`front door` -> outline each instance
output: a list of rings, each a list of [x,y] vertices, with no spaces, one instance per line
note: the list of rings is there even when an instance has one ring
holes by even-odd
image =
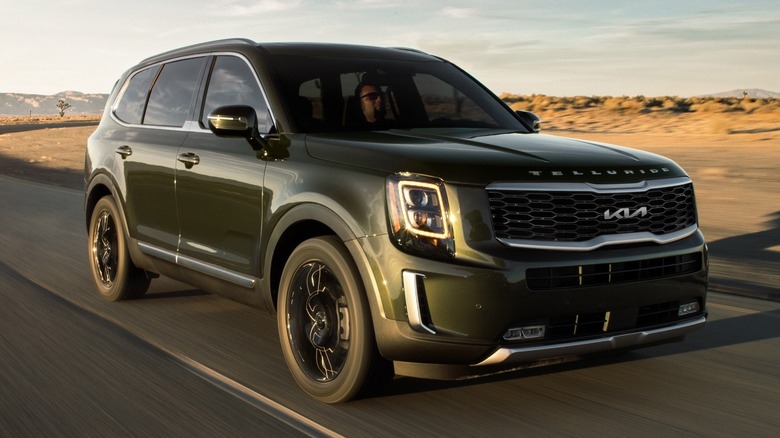
[[[176,196],[180,226],[179,263],[224,279],[248,286],[247,278],[259,276],[259,251],[264,207],[263,180],[266,162],[261,160],[245,138],[221,138],[206,130],[207,114],[222,105],[246,105],[254,107],[262,130],[267,128],[268,110],[256,76],[247,62],[238,56],[226,55],[216,57],[211,71],[198,128],[191,132],[179,150],[176,168]]]
[[[180,263],[186,266],[189,258],[212,266],[198,265],[188,266],[214,275],[214,267],[255,277],[258,264],[258,252],[263,214],[263,178],[265,162],[260,160],[245,139],[233,139],[219,138],[209,132],[190,134],[180,149],[176,172],[176,195],[181,233],[179,247]]]

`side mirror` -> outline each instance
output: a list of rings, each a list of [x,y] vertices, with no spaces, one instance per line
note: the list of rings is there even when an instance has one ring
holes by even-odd
[[[212,132],[218,136],[227,137],[243,137],[248,139],[252,139],[258,137],[257,126],[257,116],[255,111],[252,107],[239,105],[235,106],[225,106],[217,108],[207,116],[209,128]]]
[[[522,122],[532,129],[534,133],[539,133],[541,129],[541,119],[535,114],[533,112],[521,110],[514,111],[518,116]]]

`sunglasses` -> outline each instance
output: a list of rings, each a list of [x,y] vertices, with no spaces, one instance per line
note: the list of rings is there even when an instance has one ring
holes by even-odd
[[[373,101],[378,99],[382,97],[382,94],[377,92],[372,92],[364,95],[360,96],[361,99],[366,98]]]

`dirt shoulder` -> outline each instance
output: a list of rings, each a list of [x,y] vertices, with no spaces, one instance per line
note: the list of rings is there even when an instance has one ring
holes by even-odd
[[[756,114],[738,113],[629,113],[595,109],[557,111],[553,109],[541,113],[543,133],[634,147],[667,156],[685,168],[695,182],[701,221],[710,239],[719,239],[745,232],[758,232],[770,225],[780,213],[780,172],[776,169],[780,161],[780,113]],[[0,134],[0,173],[77,189],[83,188],[83,164],[87,138],[95,130],[94,126],[80,127],[60,127]],[[51,118],[39,122],[48,123],[63,119]]]
[[[744,294],[780,300],[780,176],[780,114],[721,113],[717,114],[624,114],[613,112],[552,112],[542,115],[544,133],[628,146],[667,156],[687,170],[695,185],[701,226],[711,250],[711,279],[714,290]],[[93,127],[52,128],[0,135],[0,173],[11,176],[83,190],[83,163],[87,137],[94,131]]]
[[[9,133],[0,135],[0,174],[77,189],[83,189],[83,176],[84,160],[87,138],[95,129],[94,125],[84,127],[71,127],[51,128]]]
[[[543,133],[584,139],[638,148],[670,157],[683,166],[693,179],[703,203],[703,219],[708,217],[708,203],[716,199],[721,206],[727,201],[734,201],[748,193],[750,199],[761,199],[766,196],[766,202],[758,208],[740,210],[742,215],[750,216],[751,220],[740,225],[745,231],[761,229],[759,217],[780,210],[776,197],[770,197],[780,192],[780,173],[776,170],[780,159],[780,113],[758,114],[736,113],[626,113],[595,109],[558,111],[554,109],[541,112]],[[80,189],[83,185],[83,164],[87,138],[95,130],[94,126],[70,127],[59,127],[0,134],[0,173]],[[39,119],[37,123],[67,122],[68,117]],[[19,120],[0,119],[0,125],[23,122],[29,123],[29,118],[14,118]]]

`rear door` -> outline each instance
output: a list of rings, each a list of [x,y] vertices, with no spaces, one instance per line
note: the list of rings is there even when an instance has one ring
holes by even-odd
[[[113,115],[126,126],[114,133],[113,143],[117,154],[117,173],[124,175],[125,208],[130,235],[145,243],[174,252],[178,245],[179,227],[175,202],[175,174],[176,152],[188,133],[183,127],[190,115],[196,91],[203,73],[205,57],[198,57],[169,62],[142,70],[131,78],[116,106]]]

